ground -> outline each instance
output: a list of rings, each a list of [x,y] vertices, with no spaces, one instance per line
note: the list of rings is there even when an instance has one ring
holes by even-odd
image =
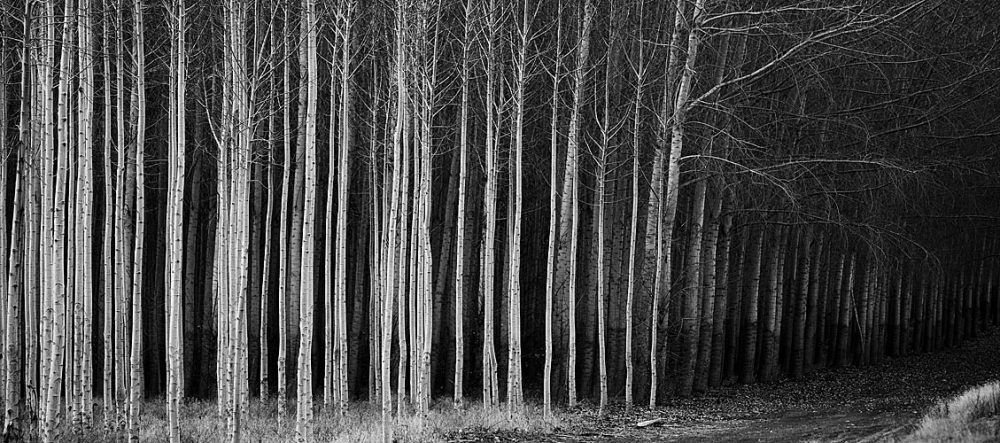
[[[582,441],[638,442],[667,441],[893,441],[911,433],[930,407],[940,401],[987,382],[1000,379],[1000,330],[993,330],[958,347],[938,352],[885,360],[882,364],[866,367],[851,367],[816,371],[804,380],[727,387],[690,399],[673,399],[656,410],[638,409],[627,415],[621,406],[615,406],[603,417],[598,417],[595,410],[587,409],[561,414],[559,423],[549,432],[530,435],[495,435],[501,440],[521,440],[559,442]],[[455,441],[498,441],[486,433],[477,435],[467,432],[449,435]],[[664,417],[664,426],[640,428],[635,426],[639,421]]]
[[[524,415],[509,421],[505,412],[487,412],[475,402],[456,412],[447,399],[439,401],[426,419],[407,414],[396,425],[396,437],[402,441],[493,442],[623,442],[683,441],[704,442],[729,441],[895,441],[913,432],[933,404],[1000,377],[1000,330],[994,330],[950,350],[886,360],[879,365],[821,370],[808,375],[805,380],[725,387],[691,399],[670,399],[655,411],[640,407],[627,414],[621,404],[614,404],[603,417],[591,406],[558,411],[555,420],[543,420],[539,405],[531,404]],[[344,419],[324,410],[315,416],[317,441],[381,441],[379,410],[368,403],[353,403]],[[244,441],[265,442],[289,441],[294,434],[294,421],[279,425],[274,402],[253,402],[244,425]],[[192,401],[183,408],[182,440],[186,442],[217,442],[225,435],[216,419],[215,404]],[[152,402],[144,410],[141,441],[165,441],[167,435],[163,402]],[[638,428],[637,422],[657,418],[662,419],[661,426]]]

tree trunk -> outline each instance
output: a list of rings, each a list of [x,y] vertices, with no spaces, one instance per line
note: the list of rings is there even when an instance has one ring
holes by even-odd
[[[817,328],[819,323],[820,289],[820,273],[824,264],[822,260],[825,243],[824,235],[820,231],[815,240],[815,251],[812,260],[812,266],[808,270],[809,274],[808,278],[809,282],[807,300],[806,306],[807,312],[803,351],[803,372],[807,372],[812,370],[816,360],[816,346]]]
[[[717,387],[721,385],[723,380],[724,360],[725,349],[727,340],[726,331],[726,326],[729,322],[729,302],[728,298],[729,284],[729,257],[732,240],[732,216],[728,214],[723,217],[717,237],[721,238],[716,256],[717,257],[714,302],[714,320],[712,332],[712,341],[711,354],[709,362],[709,387]]]
[[[848,353],[850,348],[851,328],[852,323],[851,320],[854,307],[854,283],[856,259],[856,253],[845,252],[844,256],[846,276],[841,287],[839,304],[840,310],[837,327],[838,334],[837,339],[836,365],[840,367],[848,365],[850,362]]]
[[[301,146],[305,160],[304,183],[304,204],[301,249],[301,266],[299,290],[292,293],[301,293],[301,308],[299,312],[299,344],[297,380],[297,419],[295,437],[297,442],[312,441],[313,398],[312,389],[312,341],[313,335],[314,251],[317,174],[316,169],[316,136],[318,83],[316,0],[303,0],[304,19],[302,29],[306,33],[305,44],[305,78],[307,87],[305,113],[305,143]]]
[[[761,254],[763,246],[764,229],[760,229],[754,238],[753,243],[750,247],[750,261],[749,266],[750,280],[745,299],[743,330],[742,369],[740,382],[747,384],[755,383],[756,378],[756,355],[758,328],[758,295],[761,267]]]
[[[569,408],[575,406],[577,401],[576,362],[576,321],[577,249],[579,237],[579,166],[580,122],[584,88],[587,77],[590,46],[590,33],[592,26],[594,11],[594,6],[591,0],[587,0],[581,7],[582,21],[580,25],[576,53],[576,66],[573,72],[573,102],[568,129],[566,165],[564,174],[560,217],[558,256],[556,263],[556,283],[559,288],[564,288],[557,297],[567,303],[566,327],[568,331],[567,358],[564,364],[567,379]]]
[[[699,339],[698,360],[694,390],[698,392],[707,392],[710,373],[710,364],[716,317],[715,301],[716,297],[716,281],[718,240],[720,229],[720,218],[722,207],[722,196],[718,195],[712,203],[708,229],[705,234],[702,273],[702,279],[701,322]]]
[[[470,53],[472,46],[472,28],[471,24],[473,9],[470,1],[465,6],[465,18],[463,24],[464,34],[462,44],[461,80],[462,81],[459,138],[459,172],[456,244],[456,254],[454,321],[455,352],[454,373],[454,401],[456,409],[463,405],[464,364],[464,328],[465,256],[467,212],[466,208],[468,179],[468,162],[469,138],[468,134],[470,82]]]
[[[558,159],[559,115],[559,86],[561,77],[562,19],[562,8],[558,8],[557,12],[556,33],[556,51],[552,79],[552,87],[550,129],[550,180],[548,242],[546,258],[545,335],[545,356],[543,380],[543,415],[547,418],[552,417],[552,389],[551,385],[554,348],[553,343],[553,335],[555,287],[557,259],[557,245],[559,241],[557,237],[558,200],[559,194],[557,168]],[[466,100],[466,92],[463,88],[463,111],[467,111]],[[463,67],[467,69],[467,54],[463,59]],[[468,22],[469,16],[467,11],[466,21]],[[468,34],[464,40],[468,41]]]
[[[130,442],[139,442],[139,413],[141,405],[140,393],[143,375],[142,362],[143,348],[142,337],[143,333],[142,316],[143,260],[145,205],[145,163],[144,150],[146,115],[145,106],[145,62],[143,14],[142,0],[135,0],[133,8],[135,36],[136,78],[136,93],[134,106],[137,110],[136,137],[136,176],[135,195],[136,200],[135,247],[133,255],[132,322],[130,357],[130,384],[128,425]]]

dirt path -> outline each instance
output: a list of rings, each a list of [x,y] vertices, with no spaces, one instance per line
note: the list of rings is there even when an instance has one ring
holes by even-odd
[[[577,413],[567,415],[563,426],[552,434],[531,436],[530,440],[557,442],[581,441],[641,442],[664,441],[742,441],[886,441],[907,433],[928,407],[939,400],[990,380],[1000,379],[1000,330],[993,330],[956,348],[934,353],[887,360],[880,365],[862,368],[853,367],[816,371],[806,380],[721,388],[693,399],[673,400],[655,411],[639,410],[629,415],[616,406],[604,417],[597,417],[594,410],[582,409]],[[637,428],[635,423],[649,418],[663,418],[666,422],[661,427]]]

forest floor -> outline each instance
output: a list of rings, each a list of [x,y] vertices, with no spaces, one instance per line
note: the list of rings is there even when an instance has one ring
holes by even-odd
[[[471,432],[453,434],[446,440],[465,441],[627,442],[680,441],[704,442],[725,441],[749,442],[768,441],[895,441],[909,434],[932,405],[943,399],[959,394],[972,387],[1000,378],[1000,329],[994,329],[953,348],[937,352],[885,360],[879,365],[817,370],[800,381],[789,380],[719,388],[690,399],[669,399],[657,409],[638,408],[628,415],[621,405],[613,405],[608,413],[599,418],[596,409],[587,407],[562,413],[558,425],[544,434],[526,435],[490,435]],[[638,428],[637,422],[660,418],[661,426]]]
[[[595,405],[557,410],[555,420],[543,420],[539,403],[531,403],[524,415],[508,421],[506,412],[491,412],[472,402],[456,412],[446,398],[436,402],[426,419],[406,414],[394,424],[397,441],[494,442],[645,442],[678,441],[706,442],[727,441],[747,442],[770,441],[895,441],[911,433],[933,404],[984,383],[1000,379],[1000,327],[953,348],[938,352],[888,359],[877,365],[816,370],[803,379],[723,387],[689,399],[669,398],[657,409],[637,408],[627,414],[620,402],[611,405],[605,415],[599,417]],[[345,418],[325,409],[316,414],[314,430],[317,441],[381,441],[380,412],[376,405],[360,402],[351,404]],[[294,406],[289,410],[290,420],[278,424],[276,402],[252,402],[242,429],[246,441],[275,442],[291,441],[294,434]],[[213,402],[187,402],[181,410],[182,442],[220,442],[225,435]],[[162,400],[145,405],[140,433],[141,441],[167,441],[166,412]],[[658,426],[638,428],[638,422],[660,418]],[[74,441],[103,441],[99,432]]]

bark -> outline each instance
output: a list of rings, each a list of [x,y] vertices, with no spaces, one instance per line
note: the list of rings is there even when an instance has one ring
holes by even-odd
[[[721,221],[722,199],[720,194],[713,200],[709,221],[709,229],[705,232],[702,277],[701,323],[699,340],[698,359],[696,370],[697,377],[695,383],[694,390],[698,392],[707,392],[710,373],[710,365],[716,318],[715,302],[716,298],[716,282],[718,242]]]
[[[306,35],[305,42],[306,64],[305,68],[306,94],[304,144],[300,146],[305,160],[304,183],[304,204],[301,249],[300,270],[301,308],[299,312],[299,342],[297,380],[297,416],[295,438],[297,442],[312,441],[312,433],[312,356],[314,273],[313,269],[316,201],[316,133],[318,80],[316,0],[303,0],[304,19],[302,28]]]
[[[768,264],[769,274],[769,290],[767,294],[767,302],[763,304],[765,311],[764,319],[763,348],[763,380],[772,381],[777,376],[778,368],[781,320],[783,295],[782,291],[783,273],[787,251],[788,226],[776,226],[775,241]]]
[[[545,356],[543,380],[543,415],[547,418],[552,417],[552,391],[551,384],[554,348],[553,343],[554,304],[557,257],[557,236],[558,198],[559,198],[557,168],[558,159],[559,113],[559,86],[561,77],[562,19],[562,6],[560,2],[557,9],[556,38],[556,51],[553,70],[552,83],[550,138],[550,178],[548,244],[546,258],[545,335]],[[466,121],[465,114],[467,110],[467,91],[463,88],[463,122]],[[463,57],[463,67],[467,67],[467,60]],[[467,12],[466,20],[470,19]],[[460,312],[456,306],[456,313]]]
[[[484,235],[483,270],[484,306],[483,343],[482,356],[483,366],[482,377],[483,403],[486,408],[494,407],[498,402],[497,364],[494,346],[494,308],[495,238],[497,211],[496,206],[498,182],[498,136],[496,132],[496,72],[495,61],[499,22],[497,0],[490,0],[486,14],[486,58],[486,120],[485,156],[486,182],[484,219],[486,223]]]
[[[686,281],[682,295],[681,343],[681,380],[678,386],[677,395],[681,397],[687,397],[691,395],[695,381],[695,372],[698,368],[700,333],[700,328],[702,320],[702,294],[705,288],[702,287],[702,272],[703,268],[702,257],[706,204],[707,179],[696,178],[691,217],[689,219],[689,228],[690,236],[688,240],[686,261],[684,265]]]
[[[185,78],[186,73],[185,52],[185,9],[184,0],[178,0],[175,6],[176,21],[173,25],[171,56],[177,58],[170,63],[176,67],[176,71],[171,73],[172,79],[171,91],[175,94],[173,101],[175,115],[172,122],[177,126],[170,128],[172,150],[169,154],[169,194],[166,211],[169,215],[167,238],[169,244],[168,267],[168,279],[169,297],[167,309],[167,359],[168,365],[167,408],[169,424],[169,437],[171,442],[180,442],[180,398],[183,392],[183,373],[181,360],[183,356],[182,329],[182,279],[184,250],[183,223],[185,168]]]
[[[732,216],[728,214],[724,216],[718,231],[719,243],[717,254],[715,289],[714,298],[714,320],[712,332],[712,341],[711,354],[709,362],[709,387],[718,387],[723,383],[724,357],[727,340],[726,331],[726,326],[729,322],[729,284],[730,262],[729,258],[732,241]]]
[[[459,140],[458,215],[458,223],[456,231],[456,254],[454,319],[455,323],[454,335],[455,339],[454,386],[454,393],[453,397],[456,408],[460,408],[463,402],[464,366],[464,333],[465,257],[467,213],[466,205],[467,199],[469,134],[468,136],[470,81],[470,58],[472,29],[471,22],[474,9],[470,1],[465,6],[465,15],[463,24],[464,32],[462,45],[461,80],[461,98]],[[546,314],[547,321],[551,314]]]
[[[116,275],[116,260],[121,260],[117,256],[120,251],[116,251],[115,230],[116,213],[115,208],[115,183],[112,172],[113,164],[111,147],[113,139],[112,100],[110,49],[110,19],[105,18],[101,23],[102,39],[102,57],[104,77],[104,169],[104,222],[102,243],[103,247],[103,308],[104,312],[102,329],[104,350],[102,382],[103,392],[103,423],[105,431],[109,432],[116,428],[115,409],[117,399],[114,394],[115,382],[115,349],[120,345],[115,340],[115,297],[122,297],[122,291],[115,291]],[[5,136],[1,133],[0,140]],[[117,329],[124,325],[118,324]]]
[[[521,330],[521,253],[523,190],[524,190],[523,169],[525,102],[525,90],[528,77],[528,46],[533,34],[530,29],[531,23],[529,16],[530,6],[526,1],[522,6],[522,18],[520,24],[517,61],[515,67],[517,74],[515,88],[514,159],[513,157],[514,181],[512,190],[514,206],[513,213],[513,234],[510,242],[510,284],[508,356],[508,417],[513,420],[514,412],[521,413],[523,408]],[[604,373],[603,342],[603,316],[601,316],[602,390],[602,408],[606,401],[606,377]],[[604,308],[601,302],[599,310]]]
[[[291,239],[289,233],[291,215],[289,203],[292,198],[292,184],[293,168],[291,110],[292,105],[290,60],[291,56],[291,9],[290,0],[284,0],[283,5],[284,10],[282,52],[282,94],[285,99],[282,109],[282,139],[284,164],[283,169],[280,224],[279,229],[279,241],[278,310],[278,352],[276,369],[277,373],[278,419],[279,426],[283,423],[286,413],[288,379],[289,349],[291,343],[289,335],[289,284],[292,277],[289,269],[291,265],[289,247]]]
[[[740,382],[750,384],[755,382],[756,378],[757,357],[756,353],[758,329],[758,297],[761,268],[761,253],[763,248],[764,230],[760,229],[754,237],[753,243],[749,249],[750,258],[749,267],[750,279],[745,298],[742,345],[742,368]]]
[[[10,247],[7,259],[8,268],[3,271],[6,275],[4,323],[6,327],[4,331],[4,357],[5,373],[3,398],[4,402],[4,417],[3,436],[14,436],[22,434],[21,416],[22,412],[21,387],[21,342],[22,300],[23,281],[21,252],[24,239],[23,219],[24,215],[23,203],[25,199],[22,190],[24,178],[27,172],[25,159],[21,158],[18,166],[13,189],[14,201],[12,212]],[[0,153],[7,153],[6,130],[0,130]],[[7,106],[5,92],[0,92],[0,105]],[[0,75],[5,80],[0,80],[0,86],[5,87],[6,73],[0,67]],[[0,111],[0,121],[6,121],[6,111]],[[0,237],[7,234],[0,232]],[[27,153],[22,151],[22,156]]]
[[[576,357],[576,323],[577,251],[579,239],[579,193],[580,189],[579,178],[580,122],[584,89],[587,78],[590,49],[590,36],[595,8],[591,0],[587,0],[582,6],[582,21],[580,25],[576,51],[576,65],[572,73],[573,83],[573,103],[568,128],[566,165],[564,172],[559,234],[560,241],[556,271],[556,279],[560,286],[568,289],[557,296],[567,302],[567,315],[566,320],[568,333],[567,354],[565,369],[567,375],[568,397],[568,406],[573,408],[577,404]]]
[[[681,31],[685,18],[683,12],[686,1],[676,0],[675,7],[671,8],[674,19],[670,44],[665,67],[667,77],[664,83],[660,114],[658,118],[658,130],[652,169],[646,215],[645,244],[643,249],[642,274],[643,289],[648,296],[640,300],[650,300],[649,335],[640,335],[639,347],[649,350],[650,359],[648,360],[650,404],[655,404],[655,396],[657,380],[656,367],[657,332],[659,327],[659,310],[660,288],[669,288],[669,284],[665,284],[663,268],[670,269],[669,263],[665,263],[663,242],[669,244],[668,238],[663,231],[665,227],[672,230],[672,224],[665,224],[663,218],[663,207],[666,196],[664,192],[665,166],[668,154],[669,132],[668,120],[673,110],[674,85],[681,55]],[[640,365],[647,362],[640,360]]]
[[[810,274],[812,266],[812,253],[813,233],[811,227],[806,227],[800,246],[801,260],[798,266],[798,286],[796,290],[793,320],[794,331],[790,331],[793,335],[790,363],[790,377],[795,379],[803,377],[806,357],[806,328],[809,292],[810,292]]]
[[[726,347],[723,369],[723,380],[734,380],[737,376],[737,366],[739,350],[743,306],[744,280],[744,266],[749,240],[749,231],[745,230],[739,238],[739,249],[734,251],[735,261],[731,267],[735,274],[735,284],[730,285],[727,297],[732,299],[727,303]]]
[[[812,267],[808,268],[809,276],[809,283],[806,307],[807,311],[803,350],[803,371],[807,372],[812,369],[816,361],[817,335],[817,329],[819,324],[820,288],[820,272],[824,265],[822,261],[824,247],[825,245],[824,236],[821,231],[815,238],[815,251],[812,256]]]
[[[637,12],[639,25],[637,30],[638,36],[636,40],[637,50],[636,87],[633,100],[632,143],[633,151],[631,201],[628,265],[627,290],[625,312],[626,321],[625,342],[625,369],[626,373],[625,390],[625,407],[627,411],[631,411],[634,396],[633,385],[635,366],[633,355],[634,311],[636,284],[637,252],[639,213],[640,149],[641,137],[645,68],[645,46],[642,39],[644,2],[637,2]],[[553,171],[553,184],[556,175]]]
[[[143,327],[142,320],[143,258],[145,206],[145,157],[144,150],[146,117],[145,104],[145,60],[142,0],[135,0],[133,8],[135,36],[136,77],[134,106],[137,110],[136,127],[136,177],[135,194],[136,198],[135,247],[133,255],[132,322],[130,357],[130,385],[128,425],[130,442],[139,442],[139,414],[141,405],[140,392],[142,384]]]
[[[845,253],[843,258],[845,262],[845,270],[846,274],[841,287],[840,296],[840,312],[837,327],[837,345],[836,360],[835,364],[840,367],[850,364],[849,353],[852,321],[851,321],[855,303],[854,298],[854,285],[856,258],[856,253]]]

